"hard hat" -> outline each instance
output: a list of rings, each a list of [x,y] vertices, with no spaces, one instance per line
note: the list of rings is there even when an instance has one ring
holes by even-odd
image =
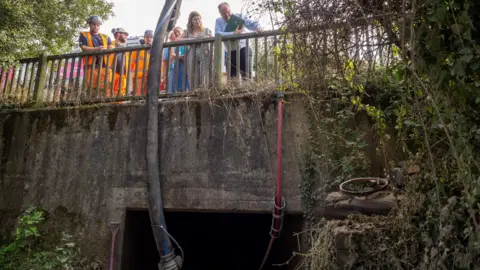
[[[95,23],[96,24],[102,25],[102,23],[103,23],[101,18],[100,17],[96,15],[93,15],[89,17],[87,21],[87,24]]]
[[[127,35],[128,37],[128,32],[126,32],[124,28],[118,27],[120,28],[114,28],[113,27],[112,32],[114,36],[116,33],[123,33]]]
[[[144,34],[144,37],[153,37],[153,31],[151,30],[146,30]]]

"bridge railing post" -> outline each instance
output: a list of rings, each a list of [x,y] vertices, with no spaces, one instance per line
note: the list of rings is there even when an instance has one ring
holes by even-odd
[[[43,101],[43,91],[45,87],[46,74],[47,70],[48,62],[47,55],[44,53],[42,53],[39,58],[39,62],[36,76],[35,80],[35,84],[33,96],[33,100],[36,106],[37,105],[41,105]]]
[[[221,85],[222,81],[222,61],[223,57],[222,56],[223,52],[222,43],[222,37],[219,33],[215,35],[214,48],[214,82],[216,86],[217,86]]]

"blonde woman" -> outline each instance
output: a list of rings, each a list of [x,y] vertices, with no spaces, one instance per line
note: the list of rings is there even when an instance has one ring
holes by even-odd
[[[203,45],[197,45],[196,48],[195,59],[193,59],[193,46],[189,46],[187,56],[187,61],[188,77],[192,86],[200,88],[205,87],[208,81],[209,71],[212,67],[212,66],[209,60],[209,44]],[[207,38],[212,37],[212,31],[209,29],[204,27],[201,15],[198,12],[194,11],[190,13],[187,26],[187,29],[179,39],[188,39]],[[193,70],[193,64],[195,60],[195,70]]]

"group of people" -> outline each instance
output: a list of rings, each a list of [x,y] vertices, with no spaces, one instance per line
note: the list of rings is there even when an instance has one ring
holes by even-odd
[[[148,69],[150,54],[150,50],[142,50],[138,52],[126,52],[98,57],[90,56],[83,59],[85,70],[86,81],[106,90],[107,98],[112,92],[115,96],[127,94],[127,70],[130,69],[136,80],[133,91],[137,96],[145,92],[148,72],[142,72]],[[173,92],[184,90],[188,92],[193,81],[196,86],[206,85],[212,66],[209,46],[197,46],[195,51],[189,46],[181,46],[177,48],[164,48],[161,75],[163,85],[166,81],[170,82],[163,89]],[[80,48],[84,52],[97,52],[115,48],[126,47],[128,32],[121,28],[112,28],[113,42],[108,35],[103,34],[99,31],[102,24],[102,18],[94,15],[87,20],[91,31],[82,32],[79,39]],[[217,5],[221,17],[215,20],[215,33],[224,36],[243,33],[248,30],[262,32],[263,30],[258,21],[254,21],[242,14],[232,13],[228,3],[224,2]],[[189,16],[186,30],[176,26],[168,35],[168,41],[177,41],[213,37],[212,31],[203,25],[202,16],[194,10]],[[236,69],[237,65],[236,51],[240,49],[240,68],[242,77],[246,79],[247,73],[251,79],[252,69],[252,49],[247,50],[245,40],[241,40],[236,45],[232,46],[230,55],[224,55],[231,58],[231,77],[237,77]],[[244,20],[243,27],[228,31],[226,27],[233,15]],[[151,45],[153,41],[153,30],[146,30],[144,34],[144,45]],[[178,73],[175,73],[175,62],[179,62]],[[114,80],[113,89],[108,89],[109,83]],[[187,67],[187,74],[183,74],[185,63]],[[250,65],[246,66],[248,56]]]

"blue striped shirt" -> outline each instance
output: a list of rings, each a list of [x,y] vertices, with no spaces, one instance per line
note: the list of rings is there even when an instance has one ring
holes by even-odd
[[[257,31],[257,30],[260,26],[259,22],[251,20],[251,19],[244,15],[235,13],[234,15],[239,17],[245,20],[245,24],[242,30],[243,30],[242,33],[248,32],[244,29],[247,29],[251,31]],[[233,35],[233,32],[224,32],[228,23],[229,22],[225,21],[222,17],[216,19],[215,28],[215,34],[219,34],[223,36]],[[246,43],[245,39],[241,39],[243,40],[240,40],[240,47],[242,48],[246,47]]]

